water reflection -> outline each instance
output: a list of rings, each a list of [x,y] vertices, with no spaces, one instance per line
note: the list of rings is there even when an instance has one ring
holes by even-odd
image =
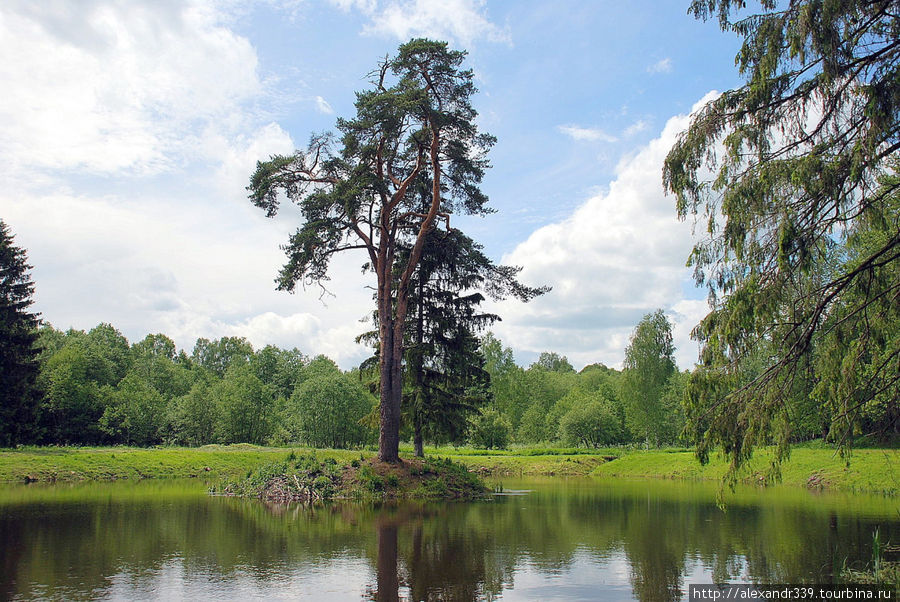
[[[295,598],[395,600],[550,599],[683,600],[690,582],[752,581],[770,583],[828,582],[844,563],[865,562],[871,555],[871,534],[879,526],[883,539],[900,540],[896,500],[855,496],[817,496],[798,490],[744,492],[732,499],[726,513],[716,507],[714,487],[655,481],[628,483],[554,481],[511,485],[534,490],[526,496],[504,496],[484,503],[371,505],[337,504],[312,509],[206,496],[202,484],[166,483],[117,484],[76,488],[7,488],[0,492],[0,598],[127,599],[170,598]]]

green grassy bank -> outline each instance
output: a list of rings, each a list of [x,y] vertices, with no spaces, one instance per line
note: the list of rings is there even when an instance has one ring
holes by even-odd
[[[0,451],[0,482],[111,480],[122,479],[198,478],[215,479],[244,474],[260,465],[283,459],[290,451],[284,448],[272,448],[240,444],[226,446],[212,445],[195,448],[63,447],[8,449]],[[349,461],[360,456],[360,452],[340,450],[318,450],[318,455],[323,458],[333,458],[339,461]]]
[[[91,448],[55,447],[0,450],[0,482],[111,480],[149,478],[201,478],[205,480],[242,476],[263,464],[282,460],[291,450],[240,444],[225,446],[214,445],[197,448],[138,448],[116,447]],[[463,448],[426,448],[427,455],[448,458],[485,477],[544,476],[594,476],[628,478],[659,478],[718,481],[727,470],[724,462],[715,454],[707,466],[701,466],[689,450],[634,451],[617,449],[593,450],[529,448],[498,452],[488,452]],[[787,485],[849,491],[865,491],[900,495],[900,452],[896,450],[862,449],[853,451],[849,465],[827,447],[797,447],[782,467],[782,482]],[[762,449],[742,477],[747,482],[759,482],[771,463],[771,452]],[[372,451],[316,450],[319,459],[331,458],[343,464],[359,459],[370,459],[376,454]],[[299,453],[310,453],[310,449],[294,448]],[[412,456],[411,450],[402,449],[403,456]]]
[[[192,478],[215,479],[242,476],[263,464],[280,461],[293,449],[298,453],[309,453],[313,450],[305,448],[262,447],[244,444],[223,446],[213,445],[196,448],[60,447],[36,447],[0,450],[0,482],[39,482],[157,478]],[[451,459],[482,475],[517,476],[556,475],[585,476],[606,460],[599,454],[560,454],[554,450],[536,450],[552,452],[529,455],[529,451],[493,453],[440,448],[427,450],[429,455]],[[332,458],[343,465],[355,459],[370,459],[376,452],[368,450],[315,450],[320,459]],[[406,457],[413,456],[410,448],[401,452]]]
[[[786,485],[846,491],[863,491],[895,495],[900,494],[900,451],[893,449],[861,449],[853,451],[848,463],[831,449],[798,447],[792,450],[789,459],[781,465],[781,482]],[[596,476],[633,478],[638,477],[695,480],[722,480],[728,465],[719,454],[713,454],[708,465],[701,466],[692,452],[680,450],[626,452],[614,461],[599,466],[591,473]],[[748,483],[763,483],[771,465],[773,452],[765,449],[757,452],[748,467],[741,474],[741,480]]]

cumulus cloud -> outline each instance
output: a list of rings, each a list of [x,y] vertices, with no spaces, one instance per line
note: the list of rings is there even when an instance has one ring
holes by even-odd
[[[598,128],[586,128],[574,125],[560,125],[557,130],[576,141],[587,141],[594,142],[598,141],[607,142],[616,142],[617,138]]]
[[[23,168],[75,169],[106,174],[126,170],[143,174],[167,171],[182,160],[196,123],[222,122],[237,106],[260,93],[256,54],[248,41],[223,26],[219,13],[200,3],[148,2],[113,3],[98,0],[75,3],[13,1],[4,3],[0,20],[0,77],[5,92],[0,96],[0,124],[4,133],[0,156],[5,164]]]
[[[297,346],[306,354],[325,353],[349,368],[370,353],[352,339],[368,327],[358,322],[372,310],[368,279],[358,272],[364,257],[348,255],[333,262],[331,289],[339,303],[320,298],[317,289],[291,295],[275,290],[274,279],[284,259],[278,245],[286,241],[291,225],[270,220],[248,205],[245,211],[211,211],[209,205],[142,195],[128,200],[113,196],[102,198],[57,194],[27,197],[22,203],[11,203],[4,194],[0,199],[4,217],[17,235],[17,242],[27,249],[36,287],[34,307],[58,328],[90,328],[100,322],[111,322],[134,341],[151,332],[165,332],[182,348],[190,349],[197,337],[245,336],[257,347],[270,343],[289,348]],[[33,207],[40,207],[41,219],[33,219]]]
[[[670,57],[667,57],[646,68],[649,73],[668,73],[672,71],[672,61]]]
[[[356,9],[368,14],[373,13],[376,9],[378,4],[377,0],[332,0],[330,2],[346,12],[352,9]]]
[[[437,39],[451,39],[468,46],[480,39],[496,42],[511,42],[509,31],[492,23],[487,16],[485,0],[393,0],[385,3],[375,0],[332,0],[333,3],[344,10],[357,9],[370,18],[363,31],[367,34],[388,36],[403,40],[419,36]]]
[[[256,53],[250,42],[230,29],[232,16],[219,11],[224,5],[196,2],[86,0],[75,4],[60,2],[4,2],[0,7],[0,89],[0,158],[7,168],[0,171],[0,213],[28,252],[36,287],[34,308],[56,327],[86,329],[108,321],[136,341],[149,332],[166,332],[180,347],[190,349],[197,337],[245,336],[257,346],[272,343],[314,354],[325,352],[348,368],[370,353],[352,341],[366,326],[357,322],[370,311],[371,294],[359,272],[362,256],[342,258],[333,264],[331,288],[341,301],[324,310],[317,290],[290,294],[275,291],[274,279],[285,258],[280,249],[299,219],[291,205],[272,221],[247,202],[245,187],[257,160],[293,151],[292,137],[263,111],[268,93],[258,74]],[[321,110],[328,105],[321,97],[315,101]]]
[[[678,135],[688,124],[688,115],[670,118],[660,135],[636,153],[623,159],[616,168],[616,177],[606,191],[589,199],[565,220],[540,228],[503,260],[524,267],[522,277],[527,283],[552,285],[554,291],[527,304],[504,302],[498,310],[505,320],[495,328],[505,343],[530,352],[553,350],[566,354],[572,361],[583,364],[599,361],[620,367],[630,332],[643,315],[661,307],[673,319],[681,367],[690,367],[696,359],[696,344],[688,340],[689,331],[702,314],[706,302],[686,299],[683,291],[690,275],[684,264],[693,243],[690,225],[676,220],[673,198],[665,196],[661,183],[662,162]],[[713,92],[702,99],[695,109],[713,97]]]

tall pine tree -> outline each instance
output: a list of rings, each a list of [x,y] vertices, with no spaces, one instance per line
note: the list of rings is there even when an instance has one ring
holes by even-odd
[[[13,237],[7,225],[0,218],[0,446],[9,447],[22,443],[33,443],[38,437],[37,410],[40,397],[35,385],[38,370],[36,342],[37,338],[38,315],[27,311],[33,302],[32,298],[34,287],[29,274],[31,266],[27,264],[25,251],[13,245]]]

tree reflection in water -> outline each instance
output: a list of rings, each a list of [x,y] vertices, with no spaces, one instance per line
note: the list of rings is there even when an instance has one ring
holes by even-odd
[[[184,493],[185,484],[96,485],[80,489],[0,489],[0,598],[158,597],[169,590],[179,597],[216,598],[253,597],[344,599],[363,596],[373,600],[456,600],[539,597],[662,600],[682,599],[690,579],[705,581],[748,580],[770,583],[828,582],[843,562],[863,564],[871,557],[872,532],[879,526],[883,540],[900,541],[900,527],[893,500],[855,496],[814,496],[803,490],[783,493],[753,491],[733,500],[726,513],[715,507],[715,488],[667,482],[618,483],[554,481],[536,485],[530,495],[476,503],[335,504],[317,507],[267,506],[257,501],[207,497],[199,487]]]

